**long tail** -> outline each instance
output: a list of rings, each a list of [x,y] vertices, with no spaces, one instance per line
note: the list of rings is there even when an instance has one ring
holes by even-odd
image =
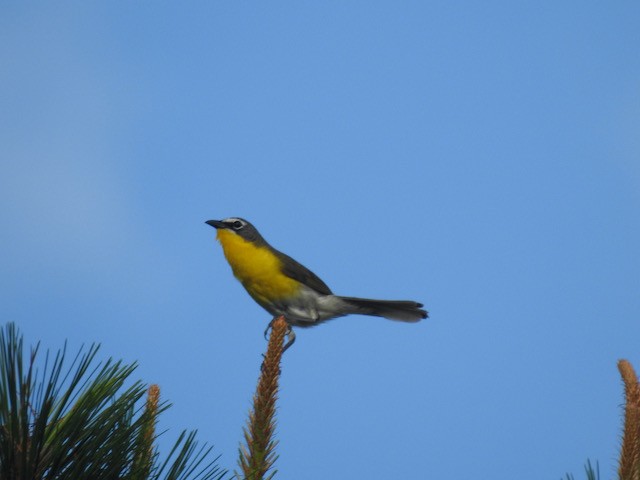
[[[417,322],[428,317],[428,312],[421,308],[424,306],[420,303],[412,301],[380,300],[358,298],[352,297],[337,297],[345,302],[350,310],[347,313],[377,316],[383,317],[388,319],[406,322]]]

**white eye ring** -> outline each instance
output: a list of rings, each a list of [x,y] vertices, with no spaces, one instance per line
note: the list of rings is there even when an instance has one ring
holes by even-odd
[[[234,230],[238,230],[242,228],[243,227],[243,223],[241,221],[237,220],[233,222],[232,226]]]

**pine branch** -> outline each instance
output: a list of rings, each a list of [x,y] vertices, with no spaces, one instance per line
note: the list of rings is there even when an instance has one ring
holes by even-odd
[[[625,386],[625,417],[624,428],[619,467],[619,480],[640,480],[640,385],[636,374],[631,364],[626,360],[619,360],[618,367]]]
[[[600,480],[599,465],[597,462],[595,470],[588,459],[587,462],[584,466],[587,480]],[[571,474],[567,473],[565,479],[566,480],[575,480],[575,477]]]
[[[195,432],[181,435],[170,454],[161,466],[157,465],[158,456],[154,448],[156,417],[168,407],[158,403],[158,390],[151,387],[145,409],[137,406],[144,396],[145,388],[141,382],[129,379],[136,366],[110,360],[98,363],[94,360],[99,346],[94,345],[76,355],[70,366],[65,363],[66,348],[51,356],[47,353],[43,364],[36,363],[38,348],[33,348],[27,359],[24,354],[23,338],[12,323],[4,328],[0,328],[0,479],[25,479],[34,480],[90,478],[94,480],[188,480],[203,480],[220,479],[226,474],[216,466],[217,458],[209,461],[210,447],[197,447]]]
[[[135,454],[132,467],[134,477],[144,479],[149,478],[154,461],[154,450],[155,428],[159,411],[159,402],[160,390],[158,385],[154,384],[149,387],[147,394],[147,398],[144,412],[142,414],[142,420],[143,424],[139,434],[140,439]]]
[[[290,328],[282,316],[275,319],[272,323],[271,333],[256,392],[253,401],[253,408],[249,415],[248,425],[243,431],[246,444],[240,446],[239,465],[244,475],[244,480],[263,480],[277,458],[275,451],[277,441],[273,439],[275,428],[275,411],[277,398],[281,359],[283,351],[283,344],[285,335]],[[275,470],[268,478],[272,478],[276,474]]]

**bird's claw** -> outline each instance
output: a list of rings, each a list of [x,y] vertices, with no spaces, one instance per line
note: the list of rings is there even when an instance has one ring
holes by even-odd
[[[268,324],[264,332],[264,337],[266,341],[268,338],[269,331],[272,329],[273,325],[273,324],[278,317],[274,317]]]
[[[287,340],[283,348],[282,353],[283,353],[295,342],[296,336],[291,325],[288,325],[286,334]]]
[[[295,333],[292,328],[291,325],[287,324],[287,330],[285,334],[287,338],[287,340],[283,348],[282,353],[284,353],[295,341],[296,337]],[[272,328],[275,321],[278,317],[274,317],[269,323],[267,327],[264,332],[264,337],[267,341],[269,332]]]

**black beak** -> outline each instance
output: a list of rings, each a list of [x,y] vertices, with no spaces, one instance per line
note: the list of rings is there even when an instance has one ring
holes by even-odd
[[[208,220],[210,221],[206,221],[205,223],[217,229],[222,228],[226,228],[226,226],[222,221],[214,220]]]

